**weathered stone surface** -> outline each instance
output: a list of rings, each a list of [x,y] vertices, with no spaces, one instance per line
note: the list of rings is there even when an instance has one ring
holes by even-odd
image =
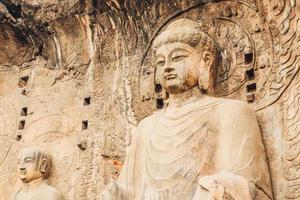
[[[47,184],[46,179],[50,176],[52,164],[50,155],[40,150],[30,147],[32,148],[26,148],[21,151],[18,157],[18,172],[20,180],[23,182],[23,186],[18,190],[14,196],[14,200],[36,200],[40,199],[51,200],[61,200],[62,196],[59,191],[55,188]]]
[[[251,107],[242,102],[213,97],[217,74],[219,53],[214,40],[205,33],[199,30],[199,23],[185,18],[173,22],[155,39],[152,50],[154,54],[157,78],[169,96],[168,101],[164,109],[142,120],[139,125],[133,139],[118,181],[113,186],[109,185],[103,193],[103,199],[115,200],[120,199],[139,199],[143,200],[182,199],[272,199],[272,192],[269,172],[265,150],[255,114]]]
[[[218,57],[215,91],[209,95],[229,101],[235,100],[243,101],[255,110],[265,152],[260,153],[262,157],[266,154],[273,199],[300,199],[299,150],[299,88],[300,2],[296,0],[190,0],[161,1],[153,0],[107,0],[103,1],[87,0],[69,0],[65,1],[51,0],[0,0],[0,7],[0,195],[5,200],[11,199],[22,185],[18,178],[16,167],[18,151],[25,146],[34,146],[44,148],[53,156],[53,168],[49,181],[53,187],[58,188],[66,200],[76,199],[101,199],[101,194],[108,183],[114,187],[112,179],[118,180],[119,174],[127,165],[123,165],[126,156],[130,154],[130,147],[135,144],[132,135],[139,135],[141,124],[156,112],[166,108],[171,98],[159,78],[159,72],[155,66],[155,55],[152,50],[155,42],[169,24],[179,19],[187,18],[197,23],[202,31],[208,34],[216,43],[222,56]],[[147,129],[159,128],[156,124]]]

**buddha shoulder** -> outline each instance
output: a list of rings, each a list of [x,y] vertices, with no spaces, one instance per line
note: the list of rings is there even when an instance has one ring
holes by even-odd
[[[235,100],[225,99],[223,102],[216,107],[215,116],[213,117],[222,118],[226,118],[237,119],[241,117],[255,117],[255,112],[253,108],[248,104],[245,102],[239,100]]]
[[[146,117],[139,122],[138,127],[139,129],[143,129],[147,127],[153,127],[157,121],[158,117],[158,112],[155,112],[151,115]]]
[[[44,199],[45,200],[62,200],[62,197],[60,193],[56,188],[49,185],[45,183],[43,183],[41,188]]]

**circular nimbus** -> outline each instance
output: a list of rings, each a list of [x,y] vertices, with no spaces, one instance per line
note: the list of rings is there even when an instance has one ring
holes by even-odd
[[[16,119],[14,111],[12,107],[6,100],[4,97],[0,96],[0,166],[2,165],[6,158],[8,154],[13,142],[15,137],[16,127]]]
[[[142,58],[139,73],[137,84],[137,92],[133,91],[133,95],[138,96],[137,100],[133,102],[134,111],[139,115],[146,115],[140,111],[141,107],[149,113],[159,107],[154,105],[164,105],[163,99],[169,97],[160,89],[156,90],[156,86],[162,87],[156,77],[156,69],[152,66],[151,59],[151,46],[156,37],[173,21],[185,17],[198,22],[202,30],[212,37],[220,49],[221,61],[218,66],[218,73],[216,91],[215,95],[217,96],[248,101],[255,105],[266,99],[263,95],[256,95],[265,88],[265,82],[269,77],[273,69],[274,54],[273,47],[272,36],[269,30],[269,26],[264,17],[260,12],[256,4],[244,3],[237,1],[211,1],[211,3],[197,3],[186,8],[174,14],[170,14],[170,17],[164,20],[152,35]]]
[[[53,168],[51,174],[51,183],[55,185],[61,187],[62,192],[68,192],[72,187],[70,181],[71,173],[71,169],[74,165],[74,142],[73,138],[69,137],[65,134],[61,132],[51,131],[45,132],[40,134],[28,143],[33,144],[39,148],[51,154],[53,164]]]

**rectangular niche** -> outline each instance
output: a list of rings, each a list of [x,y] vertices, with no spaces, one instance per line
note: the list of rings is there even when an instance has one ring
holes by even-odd
[[[25,120],[20,120],[22,121],[19,121],[18,129],[21,130],[23,130],[25,127]]]
[[[27,107],[23,107],[21,111],[21,116],[27,116],[28,112],[28,108]]]
[[[17,133],[16,138],[14,138],[18,141],[19,141],[23,138],[22,137],[21,133]]]
[[[158,93],[162,91],[162,85],[157,83],[155,85],[155,92]]]
[[[251,92],[249,93],[254,92],[256,91],[256,83],[251,83],[246,86],[247,88],[247,92]]]
[[[28,82],[29,76],[22,76],[24,77],[20,77],[19,82],[18,84],[20,88],[22,88],[26,87]]]
[[[162,109],[164,106],[164,102],[162,98],[158,98],[157,100],[156,98],[157,109]]]
[[[87,130],[88,128],[88,120],[84,120],[83,122],[82,120],[82,130]]]
[[[254,80],[255,76],[255,74],[254,69],[248,69],[246,72],[247,81],[248,80]]]
[[[247,95],[246,93],[247,101],[251,103],[254,102],[255,98],[255,94],[253,93],[248,93]]]
[[[252,63],[253,59],[253,53],[251,52],[252,53],[248,53],[244,54],[244,64],[248,64]]]
[[[84,98],[83,106],[84,105],[85,106],[90,105],[91,101],[91,97],[88,97]]]
[[[22,89],[21,94],[25,96],[26,96],[27,91],[25,90],[27,89]]]

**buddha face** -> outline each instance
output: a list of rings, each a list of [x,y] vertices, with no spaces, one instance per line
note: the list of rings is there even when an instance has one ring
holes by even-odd
[[[166,91],[170,93],[181,93],[197,85],[200,74],[200,68],[206,64],[198,50],[191,46],[187,44],[179,42],[174,43],[168,43],[161,46],[157,48],[155,56],[156,65],[158,72],[159,79]]]
[[[22,182],[27,183],[42,177],[43,175],[40,170],[39,161],[40,159],[38,155],[39,154],[36,150],[28,148],[29,149],[25,149],[19,154],[18,161],[18,168],[19,176]]]

